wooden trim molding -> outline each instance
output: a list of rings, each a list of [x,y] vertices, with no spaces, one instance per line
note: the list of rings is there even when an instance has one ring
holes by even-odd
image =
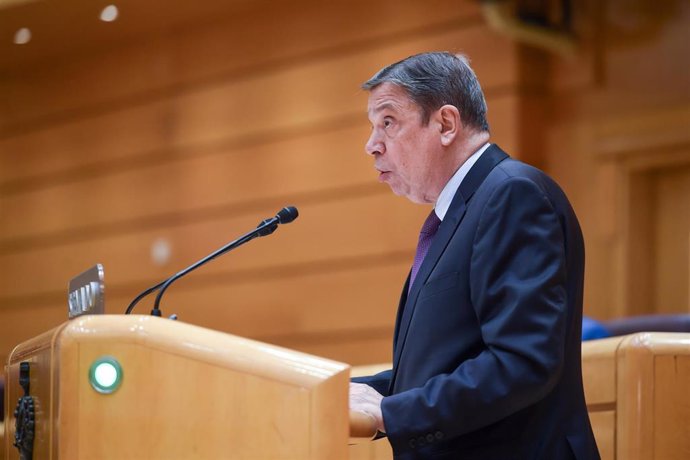
[[[596,156],[606,161],[618,161],[632,157],[641,157],[657,156],[658,151],[673,151],[686,146],[690,146],[690,104],[677,107],[662,109],[658,111],[639,113],[633,115],[606,121],[595,126],[593,146]]]

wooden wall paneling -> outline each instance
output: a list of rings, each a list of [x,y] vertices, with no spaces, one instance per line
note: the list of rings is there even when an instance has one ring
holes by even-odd
[[[585,308],[588,314],[603,319],[638,313],[639,309],[628,310],[629,288],[627,246],[628,222],[624,205],[628,172],[621,170],[616,154],[645,151],[650,159],[664,155],[663,151],[685,139],[690,118],[687,108],[690,101],[690,75],[687,64],[681,69],[688,51],[688,25],[690,9],[686,2],[670,2],[640,14],[640,4],[631,8],[624,0],[615,0],[605,5],[595,1],[580,2],[573,11],[573,28],[582,46],[579,55],[568,58],[554,56],[550,61],[548,105],[549,113],[544,130],[548,140],[546,152],[547,168],[561,184],[567,184],[566,191],[575,206],[585,236],[587,257],[585,288]],[[634,32],[622,33],[621,26],[634,16],[641,20]],[[635,260],[635,265],[647,262]]]
[[[518,71],[514,94],[517,99],[517,107],[513,122],[518,126],[514,134],[518,148],[515,153],[521,160],[541,169],[545,169],[545,144],[544,127],[545,123],[549,69],[549,55],[544,51],[529,46],[521,45],[516,47]]]
[[[445,31],[458,30],[483,24],[479,6],[469,3],[461,3],[451,0],[435,0],[422,4],[413,0],[398,2],[387,0],[375,4],[363,0],[330,2],[309,1],[297,8],[293,5],[271,5],[271,12],[261,11],[257,13],[262,17],[250,25],[240,23],[234,32],[223,23],[211,24],[207,27],[193,30],[194,36],[176,42],[177,63],[182,64],[178,70],[183,78],[188,79],[217,75],[219,66],[243,69],[253,65],[261,70],[271,66],[291,65],[296,61],[322,59],[327,56],[357,53],[364,49],[408,40]],[[218,43],[243,43],[231,51],[218,46],[207,46]],[[275,37],[280,37],[280,48],[276,50]],[[245,43],[246,37],[252,37],[249,43]]]
[[[354,365],[383,361],[392,359],[392,351],[393,329],[374,335],[361,337],[353,332],[344,340],[325,339],[318,342],[314,342],[297,339],[293,340],[276,339],[272,340],[273,344],[302,352],[316,355]]]
[[[690,122],[690,101],[684,101],[680,98],[675,104],[656,108],[655,110],[635,112],[619,115],[600,116],[601,120],[592,126],[593,134],[591,141],[598,158],[616,159],[627,162],[631,166],[640,167],[647,164],[654,163],[662,165],[668,162],[663,159],[658,159],[656,153],[650,155],[649,151],[654,149],[665,150],[676,148],[680,145],[687,145],[688,141],[687,126]],[[630,155],[635,152],[639,155]]]
[[[663,313],[690,313],[690,300],[686,286],[690,277],[690,263],[687,258],[690,251],[687,237],[690,233],[690,162],[684,167],[665,168],[651,172],[653,187],[653,207],[655,211],[653,216],[655,253],[653,260],[655,271],[653,275],[654,293],[653,305],[656,312]]]
[[[658,265],[662,249],[656,234],[659,230],[659,212],[666,208],[668,196],[663,204],[656,201],[657,187],[655,177],[663,171],[681,170],[690,164],[690,139],[685,125],[690,119],[690,112],[687,107],[676,106],[668,109],[610,118],[598,124],[593,139],[596,157],[601,165],[616,171],[608,176],[616,181],[617,198],[614,202],[615,212],[621,218],[615,222],[617,227],[615,236],[616,260],[614,272],[618,274],[613,284],[615,316],[619,316],[674,311],[679,312],[678,307],[663,307],[655,303],[658,289],[665,286],[655,283],[659,276],[665,278],[664,273],[685,272],[687,262],[682,258],[663,268]],[[680,200],[685,199],[684,192],[679,189],[673,196]],[[688,214],[681,211],[676,218],[688,220]],[[679,241],[681,249],[684,242]]]
[[[278,68],[271,72],[219,81],[212,85],[197,85],[184,92],[176,92],[158,100],[147,101],[141,98],[122,106],[114,104],[86,117],[61,117],[49,125],[25,132],[10,133],[0,140],[0,184],[30,177],[34,180],[43,174],[71,171],[77,166],[101,164],[106,160],[160,152],[169,153],[172,148],[191,154],[190,147],[199,148],[203,142],[266,137],[281,129],[318,129],[317,123],[340,121],[343,116],[362,116],[367,96],[358,89],[360,84],[383,65],[413,53],[430,49],[451,49],[468,53],[487,93],[509,88],[514,80],[514,46],[485,28],[477,26],[384,43],[349,54],[335,54],[322,59]],[[491,49],[491,58],[485,57],[487,49]]]
[[[170,131],[174,128],[171,107],[168,99],[149,103],[122,107],[112,107],[106,112],[76,119],[64,117],[46,126],[23,133],[16,133],[0,139],[0,188],[3,194],[25,189],[32,189],[47,184],[75,179],[86,173],[96,174],[110,170],[114,171],[135,166],[150,158],[160,161],[160,157],[168,157],[179,152],[173,151],[169,141]]]
[[[276,201],[275,196],[287,197],[375,181],[371,162],[362,151],[369,130],[363,114],[360,119],[338,127],[330,127],[314,134],[253,144],[249,146],[207,151],[202,146],[198,156],[190,154],[138,167],[109,170],[104,169],[103,173],[82,174],[70,180],[35,189],[2,194],[0,204],[7,218],[0,229],[0,248],[27,245],[25,240],[51,234],[68,238],[70,232],[102,231],[104,225],[110,226],[129,221],[126,225],[137,225],[134,221],[154,220],[172,212],[182,213],[217,206],[239,205],[251,201]],[[513,95],[488,100],[493,109],[490,119],[496,140],[510,153],[520,148],[516,142],[520,125],[514,122],[520,99]],[[108,212],[104,212],[104,202]]]
[[[332,333],[370,329],[388,331],[393,329],[399,296],[410,267],[409,257],[401,257],[369,266],[364,264],[337,271],[318,266],[302,273],[295,268],[296,276],[291,276],[287,273],[262,279],[234,281],[231,273],[224,276],[218,276],[212,283],[201,280],[185,289],[182,282],[164,298],[163,307],[168,314],[176,313],[183,319],[190,318],[190,322],[207,327],[224,325],[224,330],[245,336],[271,340],[302,335]]]
[[[0,306],[37,303],[31,297],[47,293],[57,301],[62,301],[65,286],[70,278],[97,262],[104,264],[107,286],[118,290],[143,288],[175,273],[253,228],[262,218],[271,216],[280,207],[273,207],[260,214],[244,214],[221,213],[197,220],[193,214],[186,219],[149,229],[133,229],[112,234],[68,242],[0,254],[0,266],[13,267],[0,280]],[[423,221],[428,208],[409,204],[405,199],[391,195],[384,184],[373,184],[360,195],[314,197],[303,205],[299,202],[300,217],[288,226],[281,226],[274,235],[254,241],[207,265],[191,276],[212,275],[229,269],[251,271],[260,276],[261,270],[276,266],[294,266],[307,263],[326,264],[330,261],[371,257],[387,257],[393,254],[414,254],[416,225]],[[170,259],[160,266],[151,259],[151,246],[160,238],[166,239],[171,251]]]
[[[584,313],[599,319],[606,319],[615,316],[614,300],[620,296],[615,292],[620,284],[613,279],[619,276],[617,270],[620,265],[615,252],[619,250],[619,222],[623,217],[618,206],[620,191],[619,181],[615,179],[619,172],[610,162],[596,161],[591,154],[592,129],[590,124],[579,119],[571,120],[567,123],[553,121],[553,114],[544,125],[545,146],[545,169],[560,185],[568,197],[576,213],[584,235],[586,257],[585,270]],[[556,96],[550,95],[548,99],[548,105],[555,105]]]
[[[587,313],[600,319],[652,312],[654,261],[649,258],[654,255],[653,229],[655,209],[650,172],[665,168],[683,168],[688,162],[687,124],[690,120],[690,111],[683,104],[649,111],[643,111],[620,115],[593,115],[591,120],[574,117],[568,124],[549,125],[549,170],[564,187],[577,211],[585,236],[587,250],[585,308]]]
[[[491,142],[497,144],[512,157],[530,163],[541,161],[539,152],[530,150],[535,144],[531,142],[524,142],[525,136],[525,127],[520,114],[524,113],[526,106],[533,104],[526,101],[525,97],[517,87],[500,97],[487,97],[488,113],[488,120],[490,124]]]
[[[355,185],[364,181],[373,182],[375,174],[363,151],[367,130],[365,120],[352,127],[325,131],[312,135],[266,143],[233,150],[189,155],[170,161],[93,177],[85,176],[73,181],[23,193],[4,195],[1,200],[5,214],[14,218],[1,227],[2,239],[22,238],[83,227],[107,224],[136,219],[147,219],[172,212],[182,213],[209,207],[258,201]],[[104,203],[108,204],[106,213],[102,207]]]
[[[433,33],[440,29],[456,29],[481,23],[479,7],[469,2],[459,3],[453,0],[430,0],[423,4],[413,1],[371,3],[361,0],[342,2],[316,2],[303,0],[297,3],[256,3],[254,7],[220,16],[197,20],[190,23],[126,38],[122,43],[88,51],[73,57],[58,57],[47,74],[43,63],[33,67],[19,66],[4,73],[6,77],[0,83],[0,90],[7,90],[7,104],[13,116],[3,118],[0,128],[2,134],[12,133],[13,127],[28,127],[33,122],[49,123],[65,116],[84,115],[115,103],[120,106],[136,104],[138,99],[162,97],[219,79],[237,78],[247,74],[267,73],[278,67],[293,66],[295,62],[317,60],[334,55],[355,52],[362,47],[408,39],[412,36]],[[129,19],[124,13],[116,25],[127,28]],[[154,3],[149,8],[161,8]],[[279,36],[280,46],[275,45]],[[136,7],[148,8],[145,4]]]
[[[280,234],[255,244],[251,251],[238,251],[233,257],[238,265],[251,268],[256,264],[298,262],[315,257],[323,258],[409,249],[414,245],[414,233],[425,209],[393,196],[385,185],[376,184],[370,160],[361,153],[337,152],[323,162],[321,149],[309,148],[310,141],[341,148],[352,138],[359,137],[351,129],[317,142],[311,138],[247,152],[245,163],[234,167],[236,157],[225,155],[204,157],[163,165],[155,175],[150,169],[135,170],[128,174],[67,185],[49,193],[45,191],[19,195],[13,217],[18,233],[33,220],[20,212],[34,210],[36,236],[25,230],[20,238],[7,239],[1,244],[0,258],[5,266],[13,267],[0,281],[0,301],[45,292],[62,292],[67,279],[97,261],[106,265],[109,284],[120,285],[169,275],[172,270],[183,267],[231,239],[230,228],[239,236],[261,218],[290,203],[299,205],[303,217]],[[307,192],[291,190],[283,184],[280,194],[264,197],[265,201],[246,200],[243,191],[254,187],[243,170],[259,170],[271,173],[264,182],[277,185],[294,164],[303,175],[293,174],[289,177],[296,187],[322,180],[321,189]],[[173,257],[167,266],[158,268],[149,262],[150,243],[165,236],[173,247]],[[51,210],[62,220],[60,232],[50,232],[40,226],[49,222],[43,209]],[[184,199],[166,200],[169,190],[184,180],[190,180],[190,185],[182,188],[189,196]],[[189,208],[174,212],[167,208],[182,204]],[[102,202],[118,204],[108,206],[108,214],[98,205]],[[45,199],[57,201],[55,206],[39,204]],[[238,196],[239,203],[224,203],[227,198]],[[290,244],[282,247],[276,243],[290,237]],[[129,184],[141,185],[144,189],[136,193]],[[130,198],[124,201],[121,190],[129,190]],[[316,170],[309,164],[317,164],[329,170]],[[42,286],[37,289],[34,278],[41,279]],[[101,218],[113,219],[113,222],[98,222]],[[108,191],[97,190],[104,182]],[[128,214],[136,211],[145,215],[133,216]],[[59,206],[61,202],[70,205],[65,209]],[[204,270],[214,272],[214,264]],[[268,168],[274,161],[278,168]],[[149,176],[158,179],[148,183]],[[360,182],[347,183],[361,177]],[[333,179],[345,180],[341,185]],[[66,216],[80,216],[67,220]],[[387,226],[376,225],[387,221]]]
[[[487,88],[508,86],[512,83],[511,60],[515,58],[514,45],[483,27],[473,27],[464,29],[448,31],[363,50],[356,53],[337,55],[250,79],[218,84],[208,88],[203,87],[193,93],[183,94],[175,98],[177,128],[174,133],[176,143],[216,140],[234,130],[246,133],[264,133],[269,126],[279,128],[323,119],[325,114],[331,116],[337,113],[361,113],[366,95],[358,89],[359,85],[381,67],[381,62],[389,63],[413,53],[431,49],[464,48],[472,55],[479,55],[492,45],[492,60],[477,61],[477,71],[481,78],[483,69],[482,62],[492,67],[496,61],[509,67],[502,75],[489,73],[486,79]]]
[[[655,251],[654,240],[652,189],[649,175],[644,173],[634,173],[629,176],[627,183],[628,196],[626,205],[627,217],[623,231],[627,243],[625,249],[626,261],[621,267],[627,281],[626,285],[627,289],[623,302],[624,310],[619,312],[620,316],[629,315],[652,314],[654,289],[653,282],[655,269],[653,265],[653,259]]]

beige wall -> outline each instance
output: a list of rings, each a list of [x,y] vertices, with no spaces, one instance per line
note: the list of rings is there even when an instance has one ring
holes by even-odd
[[[369,130],[365,112],[366,96],[357,87],[382,65],[423,50],[446,49],[469,54],[487,95],[493,139],[513,155],[546,168],[562,183],[580,216],[587,241],[587,312],[603,318],[628,311],[630,276],[624,274],[631,252],[625,218],[618,215],[626,198],[621,195],[620,152],[609,152],[607,144],[651,126],[644,120],[667,120],[677,135],[690,103],[687,68],[677,62],[689,43],[681,30],[689,18],[685,5],[677,15],[658,18],[659,29],[638,39],[599,42],[593,24],[607,14],[587,5],[576,16],[585,41],[579,57],[563,58],[528,49],[488,28],[476,3],[449,0],[357,2],[257,2],[231,14],[191,21],[182,27],[133,36],[105,47],[15,68],[0,74],[0,356],[4,360],[12,345],[64,321],[67,279],[97,262],[105,264],[108,313],[121,313],[135,294],[238,236],[287,203],[299,207],[301,216],[295,223],[214,262],[170,288],[162,308],[188,322],[359,364],[388,360],[398,294],[412,259],[418,226],[427,210],[394,196],[377,179],[362,149]],[[171,245],[171,258],[161,266],[151,261],[151,246],[162,238]],[[648,87],[655,76],[645,65],[663,69],[657,87]],[[677,187],[672,179],[653,182],[659,191]],[[149,303],[138,306],[141,314],[149,311]],[[667,155],[677,161],[677,145]]]

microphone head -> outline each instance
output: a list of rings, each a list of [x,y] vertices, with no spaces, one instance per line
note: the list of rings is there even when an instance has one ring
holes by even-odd
[[[285,224],[289,223],[293,221],[297,218],[299,214],[297,208],[293,206],[288,206],[283,208],[278,212],[276,216],[280,224]]]

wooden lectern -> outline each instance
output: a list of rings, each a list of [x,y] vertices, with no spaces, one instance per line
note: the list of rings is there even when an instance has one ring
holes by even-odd
[[[641,332],[636,334],[591,341],[583,343],[583,376],[587,406],[602,460],[684,460],[690,458],[690,333]]]
[[[30,400],[24,400],[19,425],[29,426],[32,405],[35,416],[33,459],[89,460],[106,459],[346,459],[348,455],[349,423],[348,400],[349,365],[167,319],[138,315],[93,315],[79,317],[16,347],[10,355],[7,366],[5,438],[5,459],[20,459],[19,450],[11,445],[15,438],[15,418],[13,413],[28,381]],[[23,437],[29,435],[31,430],[19,428]]]

